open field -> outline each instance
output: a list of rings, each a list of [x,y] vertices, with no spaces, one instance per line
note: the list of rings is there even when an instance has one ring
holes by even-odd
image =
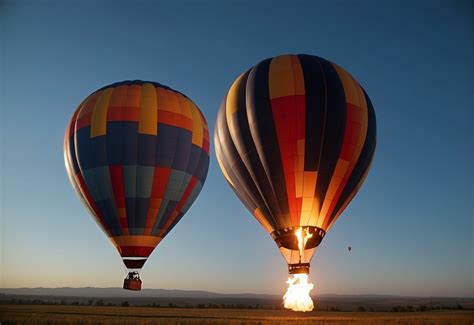
[[[119,324],[125,325],[144,324],[207,324],[211,325],[224,324],[236,325],[241,324],[282,324],[366,324],[370,325],[375,324],[467,324],[472,325],[474,321],[474,311],[441,311],[397,313],[389,312],[322,312],[298,313],[281,310],[247,310],[213,309],[158,308],[134,307],[65,306],[59,305],[0,305],[0,321],[1,325],[14,324]]]

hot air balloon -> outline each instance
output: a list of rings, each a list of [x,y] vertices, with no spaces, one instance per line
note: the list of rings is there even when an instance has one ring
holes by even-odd
[[[216,122],[214,137],[216,156],[223,174],[235,193],[277,244],[288,265],[289,274],[309,273],[310,261],[316,249],[328,231],[355,195],[366,177],[372,161],[376,143],[376,121],[373,107],[365,91],[353,77],[341,67],[320,57],[308,55],[282,55],[262,61],[238,77],[231,86],[221,105]]]
[[[135,80],[111,84],[92,93],[76,109],[66,129],[64,144],[64,153],[66,168],[72,186],[97,223],[115,246],[129,272],[124,282],[124,289],[141,290],[141,281],[137,274],[155,248],[185,214],[201,190],[206,178],[209,164],[209,136],[207,123],[199,108],[185,95],[166,86],[153,82]]]

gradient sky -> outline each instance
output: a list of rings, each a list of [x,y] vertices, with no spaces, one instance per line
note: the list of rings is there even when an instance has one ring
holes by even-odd
[[[310,278],[316,284],[315,293],[474,296],[473,237],[474,167],[474,5],[471,1],[192,1],[0,1],[1,42],[0,99],[1,117],[1,180],[0,287],[121,286],[125,269],[116,251],[80,203],[67,179],[62,154],[64,129],[76,106],[94,90],[112,82],[128,79],[153,80],[186,93],[200,107],[212,131],[219,104],[234,79],[245,70],[265,58],[286,53],[308,53],[328,58],[346,68],[366,89],[375,107],[378,127],[378,144],[372,169],[361,190],[325,238],[313,260]],[[287,267],[275,244],[234,195],[221,174],[211,145],[212,153],[209,174],[203,190],[191,209],[154,252],[141,273],[145,288],[194,289],[229,292],[284,293]]]

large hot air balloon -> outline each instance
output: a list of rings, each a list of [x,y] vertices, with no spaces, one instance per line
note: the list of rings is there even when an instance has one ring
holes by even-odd
[[[92,93],[79,105],[66,129],[64,145],[65,164],[72,185],[88,210],[119,252],[129,273],[124,283],[124,289],[141,290],[141,282],[138,273],[154,249],[185,214],[201,190],[207,175],[209,160],[209,135],[206,120],[196,105],[186,95],[158,83],[134,80],[115,83],[104,87]]]
[[[369,170],[376,145],[376,121],[373,107],[365,91],[351,75],[338,65],[319,57],[307,55],[283,55],[262,61],[241,75],[234,81],[221,105],[216,122],[214,137],[217,160],[226,179],[238,197],[275,241],[288,265],[290,274],[308,273],[311,259],[318,245],[360,188]]]

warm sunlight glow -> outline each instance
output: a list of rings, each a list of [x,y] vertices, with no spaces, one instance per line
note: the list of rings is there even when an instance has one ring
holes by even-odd
[[[283,298],[284,302],[284,307],[291,310],[296,311],[300,311],[304,312],[313,310],[314,306],[313,302],[310,296],[310,292],[314,286],[312,283],[308,283],[308,274],[294,274],[293,278],[289,278],[287,282],[289,286]]]

